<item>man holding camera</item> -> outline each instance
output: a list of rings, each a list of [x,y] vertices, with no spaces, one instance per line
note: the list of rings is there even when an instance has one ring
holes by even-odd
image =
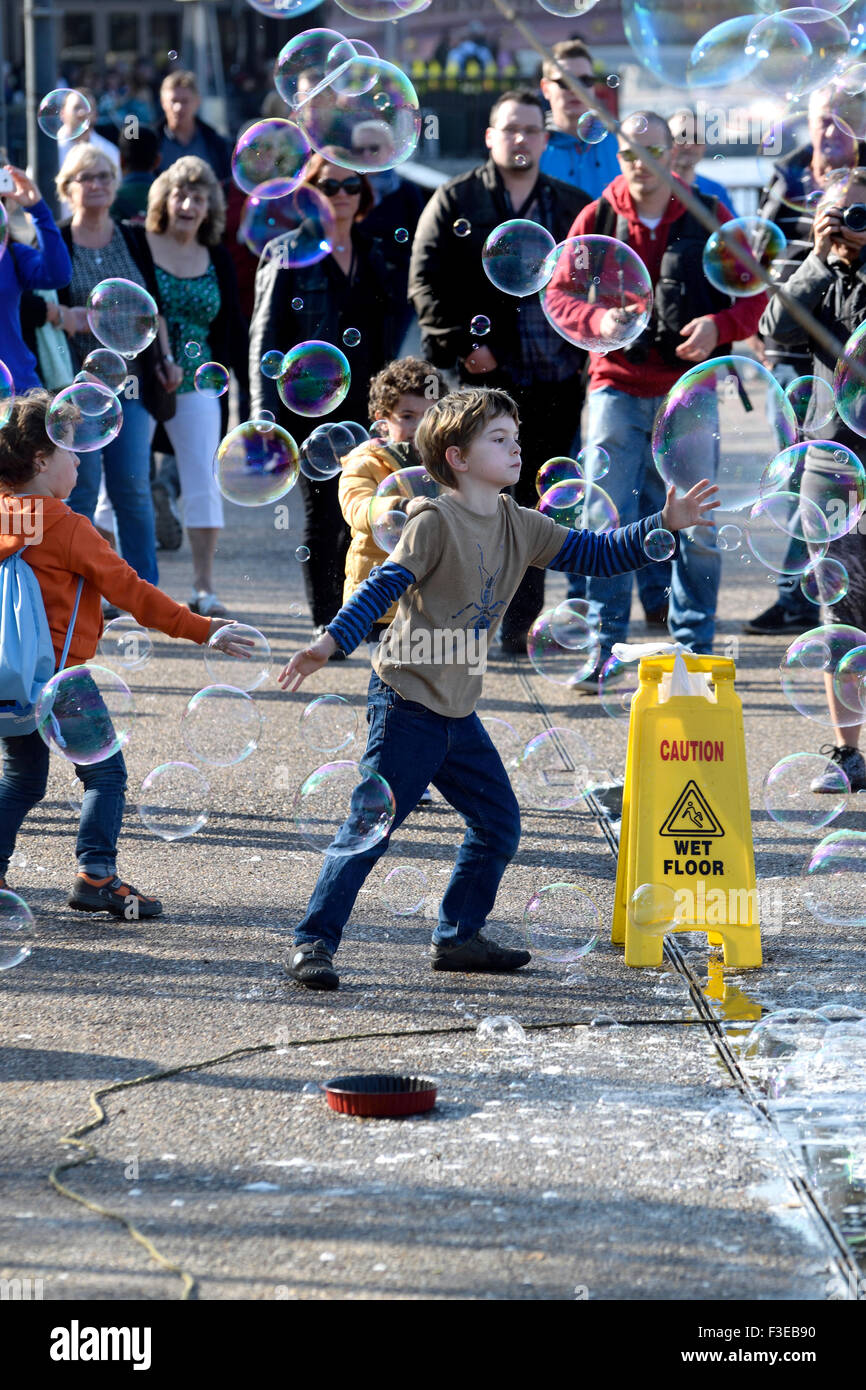
[[[666,492],[651,455],[651,433],[656,411],[678,378],[695,364],[730,352],[733,341],[755,333],[767,295],[732,300],[713,288],[703,274],[702,253],[709,234],[673,194],[667,181],[653,172],[621,138],[619,150],[620,174],[599,197],[580,212],[568,236],[604,235],[624,242],[641,258],[651,276],[654,292],[653,317],[641,338],[624,350],[590,354],[587,448],[602,446],[610,457],[609,471],[601,484],[616,504],[623,526],[639,518],[638,506],[662,509]],[[701,536],[688,531],[673,566],[668,625],[673,636],[691,651],[711,652],[720,569],[714,531],[700,528]],[[586,693],[597,694],[599,672],[614,643],[624,641],[628,635],[632,575],[588,579],[587,599],[601,604],[601,649],[598,667],[578,687]],[[673,138],[664,119],[655,112],[635,112],[623,122],[622,130],[633,144],[644,147],[667,172],[671,167]],[[709,197],[701,198],[722,224],[735,216],[722,201]],[[610,308],[606,313],[615,316],[625,311]]]

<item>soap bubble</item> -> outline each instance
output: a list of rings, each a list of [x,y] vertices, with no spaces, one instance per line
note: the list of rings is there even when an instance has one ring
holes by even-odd
[[[229,372],[225,367],[216,362],[205,362],[195,371],[194,382],[195,390],[204,396],[215,399],[221,397],[228,390],[229,382]]]
[[[170,842],[190,837],[206,824],[208,817],[210,787],[200,770],[191,764],[183,762],[169,762],[153,769],[143,780],[139,795],[138,814],[145,827],[160,838]]]
[[[232,622],[223,626],[212,634],[203,650],[204,661],[208,674],[215,685],[229,685],[234,688],[249,693],[261,687],[269,676],[272,659],[270,644],[262,632],[254,627],[240,622]],[[252,643],[247,649],[249,657],[237,657],[223,651],[216,645],[217,641],[226,638]]]
[[[248,758],[257,748],[261,732],[262,717],[249,694],[235,687],[219,684],[215,684],[198,691],[189,701],[181,719],[181,732],[185,745],[197,762],[218,767],[233,766]]]
[[[231,159],[232,176],[239,189],[248,194],[264,188],[266,198],[280,197],[288,193],[297,185],[310,148],[306,135],[295,122],[277,118],[269,118],[257,122],[240,135],[234,148]]]
[[[262,357],[260,366],[262,374],[270,379],[274,379],[279,376],[282,366],[283,359],[285,354],[278,350],[273,349],[266,352]]]
[[[596,667],[600,648],[597,630],[574,614],[569,623],[557,621],[557,630],[566,629],[567,644],[559,641],[554,631],[554,613],[550,611],[540,615],[530,627],[527,638],[527,654],[534,669],[544,678],[558,685],[567,686],[587,677]]]
[[[593,483],[578,479],[557,484],[550,488],[541,496],[537,508],[541,513],[550,516],[561,525],[600,532],[616,529],[620,524],[619,514],[615,505],[604,489]]]
[[[46,413],[45,428],[48,437],[59,447],[78,453],[89,452],[102,449],[118,435],[123,422],[122,408],[115,392],[94,380],[76,381],[56,394]]]
[[[126,360],[118,353],[108,348],[98,348],[89,353],[82,363],[82,370],[114,392],[118,392],[126,379],[128,372]]]
[[[409,241],[409,234],[407,228],[397,228],[394,233],[394,239],[399,243],[403,244]]]
[[[303,299],[299,297],[294,297],[291,302],[291,306],[293,310],[298,311],[303,308]]]
[[[828,522],[821,509],[805,497],[791,492],[777,492],[760,499],[752,508],[746,534],[747,543],[753,555],[774,574],[797,575],[802,573],[815,558],[823,554],[830,539]],[[808,542],[809,550],[805,545],[791,547],[792,539]]]
[[[472,229],[470,222],[464,218],[457,218],[453,225],[453,230],[456,235],[461,238],[469,237]]]
[[[801,892],[805,907],[816,920],[824,924],[842,926],[866,926],[866,833],[849,830],[839,830],[828,835],[816,846],[801,875]]]
[[[742,532],[740,527],[734,524],[729,523],[718,527],[716,539],[717,549],[721,551],[735,551],[740,547],[742,540]]]
[[[655,528],[647,533],[644,539],[643,548],[648,557],[655,562],[663,562],[672,558],[676,549],[676,539],[670,532],[663,528]]]
[[[320,5],[321,0],[246,0],[254,9],[268,18],[298,18]],[[170,53],[168,58],[177,59],[177,53]]]
[[[270,410],[263,410],[259,412],[256,422],[254,422],[255,428],[264,433],[268,433],[271,425],[275,424],[275,416]]]
[[[630,718],[632,698],[639,687],[639,662],[626,663],[612,655],[604,664],[599,675],[599,696],[602,707],[610,717],[627,722]]]
[[[67,667],[54,675],[42,689],[35,706],[36,727],[43,740],[51,750],[60,753],[75,765],[90,765],[105,761],[129,742],[133,713],[133,700],[129,688],[115,672],[97,665]]]
[[[523,219],[512,219],[497,226],[487,237],[482,252],[482,266],[488,278],[499,290],[517,297],[524,297],[536,293],[546,285],[553,271],[553,263],[548,264],[548,259],[555,246],[554,237],[536,222]]]
[[[347,328],[342,335],[342,340],[345,346],[352,348],[358,346],[361,340],[361,332],[356,328]]]
[[[340,405],[348,393],[351,379],[350,365],[344,354],[332,344],[319,340],[309,340],[296,345],[285,355],[281,373],[277,380],[277,386],[280,397],[289,410],[306,417],[318,417],[330,413]]]
[[[577,124],[577,135],[587,144],[594,145],[600,143],[608,133],[605,125],[598,114],[593,109],[588,109],[580,115]]]
[[[843,422],[858,435],[866,437],[866,382],[852,370],[852,364],[862,372],[866,372],[866,323],[864,321],[846,341],[843,354],[836,364],[833,387],[836,409]]]
[[[725,20],[713,26],[694,46],[689,57],[686,75],[688,86],[694,88],[718,86],[724,86],[745,80],[755,63],[756,54],[746,56],[745,49],[748,37],[754,25],[754,14]]]
[[[299,455],[297,446],[291,435],[275,423],[260,419],[242,422],[225,436],[218,447],[214,462],[215,477],[220,491],[227,500],[243,506],[258,506],[272,504],[288,493],[297,480],[299,469]]]
[[[648,882],[642,884],[634,890],[628,904],[628,915],[630,924],[640,931],[652,935],[662,935],[675,929],[677,920],[675,891],[666,884]]]
[[[334,754],[342,752],[354,742],[357,733],[358,719],[357,710],[343,697],[332,693],[316,698],[307,705],[300,716],[299,725],[300,736],[305,745],[314,751]]]
[[[379,54],[370,44],[358,39],[344,39],[331,50],[326,60],[325,74],[333,91],[347,97],[355,97],[374,88],[377,77],[368,71],[360,72],[353,65],[357,58],[379,59]]]
[[[811,1051],[819,1046],[829,1024],[822,1012],[797,1008],[775,1010],[755,1023],[742,1050],[741,1057],[752,1065],[759,1059],[767,1059],[791,1055],[805,1046]]]
[[[15,388],[12,376],[8,368],[4,362],[0,361],[0,428],[6,423],[11,413],[12,403],[15,396]]]
[[[546,461],[537,472],[536,479],[536,490],[540,498],[547,491],[559,483],[583,478],[583,470],[576,460],[563,456],[557,456]]]
[[[770,370],[746,357],[734,356],[713,359],[685,371],[668,394],[659,410],[653,427],[652,448],[656,467],[667,485],[674,484],[682,494],[706,476],[719,486],[719,501],[723,511],[736,511],[753,504],[763,493],[761,482],[767,460],[794,443],[797,437],[795,414]]]
[[[829,424],[835,414],[836,406],[834,393],[830,383],[822,378],[807,375],[795,378],[785,390],[785,395],[794,412],[799,428],[803,429],[811,407],[811,415],[809,426],[813,431],[822,430]]]
[[[394,510],[398,503],[420,497],[437,497],[442,490],[422,466],[395,471],[380,483],[368,506],[368,520],[372,536],[378,547],[390,554],[395,548],[407,519],[404,509]]]
[[[145,349],[157,336],[158,310],[155,300],[144,288],[133,282],[122,278],[112,278],[99,282],[90,292],[87,302],[87,320],[93,334],[101,343],[127,358],[133,358]]]
[[[814,831],[828,824],[846,809],[851,788],[848,779],[842,769],[822,755],[802,752],[788,755],[775,764],[766,775],[763,786],[764,803],[769,816],[779,825],[797,832]],[[832,779],[832,787],[826,794],[817,794],[811,790],[811,783],[818,778],[826,778],[828,773]]]
[[[500,757],[505,768],[510,771],[515,768],[524,750],[525,742],[510,722],[495,716],[480,716],[480,722]]]
[[[847,570],[842,563],[829,557],[815,560],[803,574],[800,579],[800,588],[805,597],[815,604],[822,604],[829,607],[841,600],[848,592],[849,578]]]
[[[780,670],[781,687],[786,699],[798,713],[819,724],[832,726],[833,721],[827,706],[825,675],[835,678],[838,669],[844,658],[856,648],[866,645],[866,632],[851,626],[840,624],[828,624],[811,629],[797,637],[789,646],[782,660]]]
[[[5,253],[8,241],[8,216],[4,204],[0,200],[0,260]]]
[[[732,219],[722,224],[722,228],[710,236],[705,245],[702,261],[705,276],[716,289],[734,297],[746,297],[763,293],[765,283],[750,265],[749,257],[768,272],[786,245],[786,239],[780,228],[773,222],[754,216]]]
[[[576,730],[561,727],[546,730],[527,744],[518,762],[514,780],[521,801],[543,810],[565,810],[582,799],[590,785],[599,779],[594,776],[596,761],[587,742]]]
[[[480,1023],[476,1031],[476,1038],[481,1043],[489,1043],[509,1045],[525,1045],[527,1041],[527,1036],[524,1029],[516,1019],[507,1015],[485,1017]],[[547,0],[546,8],[554,0]]]
[[[387,910],[397,916],[412,916],[422,911],[428,886],[426,876],[422,870],[408,866],[397,866],[387,874],[380,891],[380,898]]]
[[[300,563],[306,563],[310,558],[310,551],[308,547],[303,544],[295,549],[295,559]]]
[[[588,445],[580,450],[577,456],[577,462],[583,476],[595,483],[599,482],[609,473],[610,457],[608,452],[603,446],[595,445]]]
[[[396,814],[396,807],[392,790],[386,780],[367,766],[351,761],[340,761],[323,765],[306,778],[295,797],[293,813],[298,833],[309,848],[334,857],[341,857],[369,850],[386,838],[390,831]]]
[[[332,28],[312,28],[295,35],[281,48],[275,63],[274,78],[276,90],[290,108],[297,111],[308,102],[316,98],[334,74],[327,71],[329,55],[337,45],[346,43],[345,36]]]
[[[592,613],[592,604],[587,599],[566,599],[549,613],[550,631],[555,640],[564,648],[574,651],[584,651],[598,640],[598,617]]]
[[[201,356],[201,346],[197,341],[191,340],[184,345],[184,355],[188,360],[193,361]]]
[[[299,455],[301,472],[313,481],[319,482],[335,476],[341,472],[343,459],[356,445],[355,435],[344,422],[333,422],[317,426],[302,444]]]
[[[541,295],[542,309],[551,325],[566,340],[589,351],[607,353],[627,347],[639,338],[649,323],[653,300],[652,282],[648,270],[638,255],[622,242],[609,237],[584,236],[566,239],[550,252],[546,283]]]
[[[784,449],[771,460],[761,477],[761,497],[780,492],[797,493],[821,511],[827,530],[827,537],[832,540],[853,530],[866,508],[866,471],[855,453],[837,441],[827,440],[808,440]],[[810,539],[807,532],[803,538]]]
[[[50,91],[40,102],[37,113],[37,125],[49,138],[73,141],[81,137],[92,125],[95,115],[89,101],[81,92],[74,89],[61,88]]]
[[[298,108],[297,119],[313,147],[326,155],[328,162],[357,172],[372,173],[389,169],[408,159],[416,149],[421,131],[421,116],[418,96],[409,78],[396,66],[382,59],[359,55],[326,78],[313,97]],[[362,136],[355,138],[355,132],[373,124],[383,138],[374,142],[365,142]]]
[[[268,258],[276,260],[280,269],[302,268],[318,262],[332,251],[335,220],[329,202],[318,189],[303,183],[287,193],[272,189],[265,183],[246,199],[239,224],[238,237],[255,256],[262,256],[269,246]],[[298,310],[304,306],[301,297],[293,297],[292,309]]]
[[[137,620],[128,614],[122,614],[105,625],[97,650],[103,665],[113,669],[128,671],[142,669],[150,660],[153,653],[153,644],[149,631],[138,624]]]
[[[759,21],[746,39],[745,55],[756,59],[749,73],[750,80],[767,92],[789,98],[807,95],[830,80],[843,66],[850,54],[848,29],[840,19],[823,8],[803,6],[784,10]]]
[[[490,331],[490,319],[483,315],[475,315],[470,323],[470,333],[478,337],[484,336]]]
[[[859,717],[858,723],[866,713],[866,646],[859,646],[848,650],[839,660],[833,678],[833,686],[836,697],[844,708],[851,711]]]
[[[522,926],[528,949],[536,956],[552,964],[565,964],[578,960],[590,952],[597,945],[600,935],[600,918],[598,907],[588,895],[574,884],[560,882],[545,886],[533,895],[524,909]]]
[[[25,901],[11,890],[0,890],[0,970],[10,969],[24,961],[31,954],[35,923],[33,916]]]

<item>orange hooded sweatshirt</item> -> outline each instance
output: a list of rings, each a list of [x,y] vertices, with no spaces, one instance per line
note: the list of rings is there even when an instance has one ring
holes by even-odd
[[[94,655],[103,627],[100,597],[128,612],[143,626],[156,629],[168,635],[206,644],[211,632],[209,620],[194,613],[139,577],[100,535],[87,518],[73,512],[66,503],[55,498],[0,494],[0,561],[27,546],[24,556],[36,575],[43,598],[57,661],[61,656],[74,606],[79,575],[85,580],[66,665],[82,664]]]

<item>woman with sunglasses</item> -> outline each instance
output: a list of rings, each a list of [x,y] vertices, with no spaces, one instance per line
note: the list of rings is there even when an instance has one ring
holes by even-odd
[[[333,220],[329,253],[312,265],[288,265],[297,231],[286,235],[284,247],[271,242],[271,252],[263,256],[257,275],[255,305],[250,332],[250,390],[252,419],[267,408],[300,445],[319,424],[348,420],[365,423],[369,382],[396,354],[403,306],[395,301],[389,282],[388,268],[379,243],[364,236],[359,226],[375,200],[367,178],[345,166],[353,158],[348,150],[328,147],[310,158],[301,181],[325,197]],[[339,506],[337,477],[315,484],[302,474],[299,481],[305,512],[304,544],[311,554],[302,571],[314,627],[322,630],[340,609],[349,534]],[[351,386],[340,408],[322,418],[302,417],[286,409],[277,392],[276,383],[261,373],[261,359],[268,350],[288,351],[294,344],[313,339],[331,342],[345,354],[351,366]],[[350,345],[355,335],[344,336],[350,328],[361,334],[359,342]]]

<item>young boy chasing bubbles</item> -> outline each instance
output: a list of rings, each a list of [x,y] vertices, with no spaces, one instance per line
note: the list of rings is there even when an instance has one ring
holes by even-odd
[[[367,715],[370,734],[361,764],[389,782],[397,811],[388,836],[356,854],[327,854],[303,920],[298,924],[288,973],[300,986],[334,990],[340,982],[332,961],[362,883],[430,782],[463,817],[467,828],[439,913],[430,951],[433,970],[502,973],[527,965],[530,953],[501,947],[481,934],[503,874],[517,850],[520,834],[519,807],[501,759],[474,710],[481,693],[485,649],[529,565],[602,577],[632,571],[651,562],[642,547],[648,532],[661,527],[673,533],[695,525],[710,526],[718,489],[705,478],[679,499],[671,486],[662,512],[606,534],[570,529],[502,494],[519,476],[521,461],[516,405],[504,390],[467,388],[453,392],[431,406],[417,428],[415,443],[426,471],[447,490],[435,499],[415,499],[396,550],[355,592],[315,644],[295,654],[278,678],[282,689],[296,691],[308,676],[322,669],[337,647],[350,654],[390,605],[399,599],[396,617],[374,653]],[[354,807],[334,843],[352,835]]]

